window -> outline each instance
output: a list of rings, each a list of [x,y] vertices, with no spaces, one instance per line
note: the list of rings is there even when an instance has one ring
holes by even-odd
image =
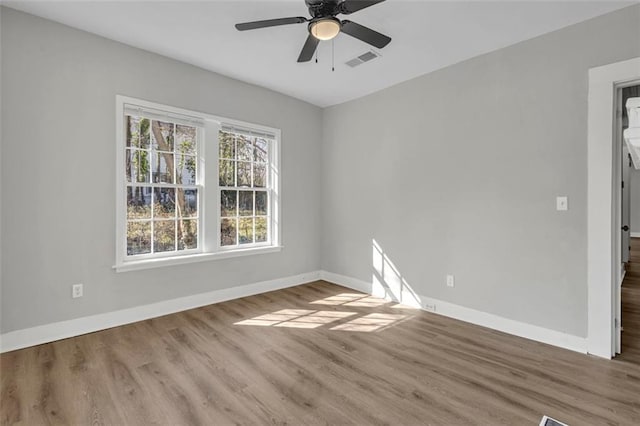
[[[220,130],[219,137],[219,179],[221,210],[220,229],[220,246],[225,247],[237,247],[248,244],[269,244],[269,198],[270,192],[268,188],[269,142],[264,136],[240,133],[234,128]]]
[[[125,270],[257,253],[279,249],[277,226],[277,144],[279,134],[278,130],[119,96],[117,100],[118,114],[117,197],[116,270]]]
[[[197,160],[198,132],[196,127],[175,123],[168,117],[163,121],[146,118],[142,113],[135,111],[125,111],[126,139],[125,161],[126,185],[127,256],[132,256],[193,250],[198,248],[198,197]]]

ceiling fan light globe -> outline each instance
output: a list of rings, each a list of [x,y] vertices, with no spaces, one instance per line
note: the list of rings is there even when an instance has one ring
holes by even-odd
[[[340,31],[341,27],[340,23],[337,19],[333,18],[326,18],[315,21],[310,24],[309,30],[311,34],[317,39],[323,41],[330,40],[337,36]]]

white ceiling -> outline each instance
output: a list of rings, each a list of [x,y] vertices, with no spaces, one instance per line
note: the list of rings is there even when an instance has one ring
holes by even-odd
[[[296,61],[307,34],[306,24],[301,24],[238,32],[233,25],[238,22],[294,16],[309,16],[303,0],[269,1],[78,1],[66,2],[50,1],[3,1],[7,6],[62,23],[140,48],[154,52],[228,76],[278,91],[323,107],[348,101],[475,56],[510,45],[626,6],[633,2],[603,1],[493,1],[448,2],[391,0],[350,15],[349,19],[392,37],[392,42],[379,52],[383,56],[355,68],[348,67],[344,62],[371,49],[364,43],[341,33],[335,40],[335,72],[331,72],[331,42],[321,42],[318,51],[319,63],[312,62],[300,64]]]

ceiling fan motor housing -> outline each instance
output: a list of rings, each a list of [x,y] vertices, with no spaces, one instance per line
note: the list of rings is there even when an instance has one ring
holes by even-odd
[[[313,19],[325,17],[334,16],[340,13],[339,2],[338,0],[305,0],[306,5],[307,4],[309,12]]]

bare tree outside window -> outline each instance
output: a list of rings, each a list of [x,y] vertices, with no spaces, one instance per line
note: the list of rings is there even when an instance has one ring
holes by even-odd
[[[269,196],[268,183],[269,139],[224,131],[220,131],[219,136],[219,157],[220,215],[220,246],[240,246],[252,244],[266,243],[269,239]]]
[[[125,162],[127,189],[127,255],[181,251],[198,248],[198,237],[197,136],[197,128],[165,121],[160,121],[132,115],[126,115],[126,149]]]

